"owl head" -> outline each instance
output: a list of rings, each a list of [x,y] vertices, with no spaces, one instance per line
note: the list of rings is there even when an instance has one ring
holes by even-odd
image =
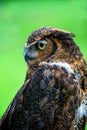
[[[73,40],[74,35],[72,33],[62,30],[57,29],[55,28],[45,27],[40,29],[39,29],[35,31],[29,36],[25,45],[24,54],[25,62],[26,60],[27,64],[31,66],[38,65],[38,63],[43,62],[41,61],[50,62],[66,62],[73,65],[77,64],[77,65],[79,64],[81,68],[81,65],[85,64],[85,61],[84,61],[82,53],[81,53],[79,48],[75,43]]]

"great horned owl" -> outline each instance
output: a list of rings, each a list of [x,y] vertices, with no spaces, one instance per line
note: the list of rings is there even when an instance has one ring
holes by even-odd
[[[0,130],[84,130],[85,128],[85,123],[87,115],[87,80],[86,63],[80,50],[73,40],[73,36],[74,36],[72,33],[61,30],[54,28],[46,27],[38,30],[32,33],[27,40],[26,44],[25,45],[24,53],[25,61],[27,62],[28,68],[24,84],[17,94],[8,108],[1,121]]]

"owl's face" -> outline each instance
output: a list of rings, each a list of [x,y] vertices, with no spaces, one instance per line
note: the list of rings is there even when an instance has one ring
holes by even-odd
[[[45,61],[46,59],[46,61],[53,57],[54,56],[54,52],[55,52],[57,48],[56,44],[55,43],[54,45],[52,40],[48,38],[43,38],[45,39],[42,39],[38,41],[32,43],[28,45],[25,45],[24,56],[26,61],[29,65],[33,65],[40,62],[41,61]]]
[[[25,60],[29,66],[37,66],[38,64],[39,63],[43,61],[48,62],[66,62],[70,64],[73,69],[75,69],[76,72],[78,72],[79,68],[82,72],[83,71],[86,65],[85,61],[81,52],[80,51],[79,47],[77,46],[73,40],[73,36],[72,33],[61,30],[54,28],[48,28],[47,27],[39,29],[34,32],[29,36],[25,46],[24,55]]]

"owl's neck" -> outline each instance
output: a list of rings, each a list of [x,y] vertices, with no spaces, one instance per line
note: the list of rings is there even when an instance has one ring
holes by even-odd
[[[78,55],[79,51],[77,49],[75,52],[71,51],[71,53],[67,50],[61,50],[61,54],[60,51],[58,54],[58,51],[56,51],[54,57],[53,57],[48,61],[51,62],[64,62],[68,63],[71,67],[76,73],[81,73],[79,74],[84,75],[84,72],[87,67],[87,65],[84,59],[82,54],[80,52],[80,55]]]
[[[59,57],[55,59],[53,58],[54,59],[50,59],[50,61],[47,61],[46,59],[45,63],[48,62],[54,63],[53,62],[55,61],[57,64],[59,62],[68,63],[75,73],[80,74],[81,77],[83,77],[87,66],[85,61],[83,57],[79,58],[79,59],[76,57],[75,56],[69,59],[70,56],[67,56],[63,57],[62,55],[62,58],[59,58]],[[32,75],[34,71],[40,64],[40,63],[44,63],[45,62],[41,62],[36,64],[32,66],[30,66],[28,65],[27,73],[25,79],[25,81],[29,79]]]
[[[36,69],[38,65],[36,64],[37,65],[30,66],[29,65],[26,73],[25,79],[24,83],[25,82],[29,79],[30,79],[30,78],[32,75],[35,69],[35,67]]]
[[[59,63],[60,62],[64,63],[68,63],[75,73],[80,74],[81,77],[84,76],[85,71],[87,67],[85,60],[82,58],[81,59],[73,58],[72,59],[66,58],[65,59],[63,58],[64,59],[58,58],[58,60],[54,59],[56,60],[53,59],[48,62],[54,63],[53,62]]]

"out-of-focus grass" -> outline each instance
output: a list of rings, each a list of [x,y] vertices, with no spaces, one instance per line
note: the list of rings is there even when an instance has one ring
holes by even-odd
[[[87,123],[85,129],[86,130],[87,130]]]
[[[41,27],[48,26],[59,28],[70,31],[76,34],[76,36],[75,40],[81,49],[83,53],[85,58],[87,59],[87,49],[86,51],[87,45],[87,5],[86,0],[57,0],[59,1],[55,0],[54,1],[50,0],[46,1],[45,0],[39,1],[32,0],[28,1],[13,1],[1,2],[0,5],[0,118],[4,112],[16,93],[23,83],[25,77],[26,71],[26,64],[24,61],[23,56],[23,52],[24,44],[26,41],[26,39],[31,32]]]

